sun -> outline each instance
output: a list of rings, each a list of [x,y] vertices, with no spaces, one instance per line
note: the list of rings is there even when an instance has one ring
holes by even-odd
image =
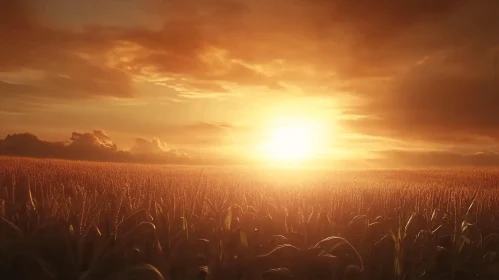
[[[298,162],[313,158],[316,154],[318,150],[320,139],[320,127],[315,123],[311,121],[299,120],[290,120],[288,121],[278,123],[270,128],[267,134],[267,137],[262,146],[263,157],[268,160],[275,161],[283,163]]]
[[[303,159],[307,157],[311,148],[313,138],[309,129],[309,128],[299,125],[295,125],[291,124],[276,128],[271,134],[267,152],[271,159],[286,160],[294,160]]]

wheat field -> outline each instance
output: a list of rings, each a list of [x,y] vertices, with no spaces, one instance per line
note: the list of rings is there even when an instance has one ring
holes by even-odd
[[[207,279],[499,279],[499,171],[493,169],[328,171],[324,170],[272,170],[261,168],[140,165],[0,157],[0,279]]]

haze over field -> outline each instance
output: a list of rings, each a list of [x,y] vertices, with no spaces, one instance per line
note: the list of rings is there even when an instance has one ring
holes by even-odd
[[[481,166],[498,165],[499,113],[499,0],[441,0],[375,1],[285,0],[263,1],[223,0],[203,1],[151,0],[101,1],[53,0],[7,0],[0,3],[0,138],[15,133],[31,133],[9,137],[0,144],[0,152],[4,154],[121,161],[213,163],[311,163],[366,166]]]

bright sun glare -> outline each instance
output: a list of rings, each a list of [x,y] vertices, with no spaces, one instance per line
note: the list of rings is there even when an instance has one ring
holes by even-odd
[[[320,134],[319,136],[320,127],[315,123],[308,121],[288,121],[288,122],[277,124],[270,129],[268,133],[267,139],[263,146],[263,150],[264,156],[267,160],[276,161],[283,163],[303,161],[314,157],[318,149]]]

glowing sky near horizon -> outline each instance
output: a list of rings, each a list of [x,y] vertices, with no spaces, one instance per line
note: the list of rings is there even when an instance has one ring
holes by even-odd
[[[288,152],[278,151],[285,138],[308,131],[296,123],[290,130],[304,130],[297,134],[276,126],[274,140],[275,158],[300,154],[299,149],[312,149],[320,159],[365,160],[380,158],[392,162],[403,162],[407,159],[445,164],[454,160],[485,162],[498,162],[499,113],[499,2],[492,0],[411,0],[407,1],[285,0],[244,0],[182,1],[175,0],[65,1],[20,0],[1,2],[0,11],[0,136],[18,132],[29,132],[49,141],[68,139],[72,132],[103,131],[123,149],[132,146],[135,138],[160,139],[170,147],[206,154],[221,154],[237,158],[254,158],[259,146],[263,145],[271,123],[277,119],[310,119],[321,124],[299,143],[289,144]],[[308,138],[320,134],[320,146]]]

